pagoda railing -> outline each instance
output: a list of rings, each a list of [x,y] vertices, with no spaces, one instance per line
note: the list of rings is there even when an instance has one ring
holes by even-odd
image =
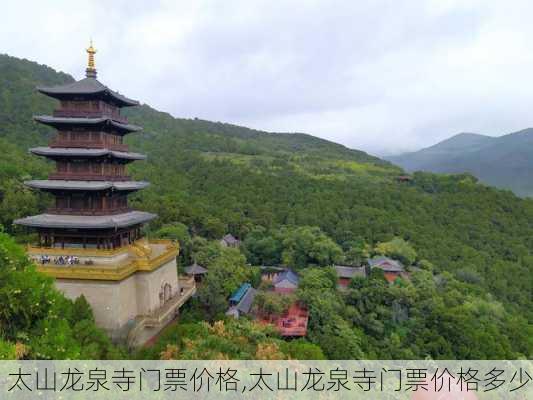
[[[80,148],[103,149],[107,149],[117,151],[128,152],[128,144],[107,144],[101,141],[86,141],[64,140],[55,139],[49,142],[49,146],[53,148],[55,147],[66,148]]]
[[[118,122],[128,124],[127,118],[114,113],[110,114],[102,111],[92,111],[76,110],[60,109],[53,112],[54,117],[79,118],[101,118],[103,117],[110,118]]]
[[[95,216],[106,215],[111,215],[129,212],[133,210],[128,207],[108,209],[83,209],[65,208],[51,207],[47,209],[47,212],[52,214],[71,215]]]
[[[99,264],[83,266],[74,266],[38,265],[37,270],[55,278],[70,279],[107,280],[115,281],[122,280],[136,272],[150,272],[175,259],[179,252],[179,246],[168,241],[163,253],[153,258],[148,257],[134,258],[131,261],[113,268],[99,266]],[[54,254],[55,249],[29,247],[27,251],[31,254],[42,254],[43,250],[50,254]],[[59,255],[65,255],[69,252],[74,255],[80,255],[84,249],[57,249]],[[99,256],[112,251],[106,250],[97,250],[93,249],[86,252]],[[121,252],[132,250],[133,245],[121,248]]]
[[[74,180],[97,181],[127,181],[131,180],[131,177],[127,175],[107,175],[84,173],[53,173],[49,175],[49,179],[56,180]]]
[[[65,256],[72,255],[70,256],[95,257],[103,257],[114,256],[131,251],[131,245],[119,247],[112,249],[77,248],[69,248],[51,247],[31,245],[27,245],[28,254],[33,255],[40,255],[44,254],[52,256]]]

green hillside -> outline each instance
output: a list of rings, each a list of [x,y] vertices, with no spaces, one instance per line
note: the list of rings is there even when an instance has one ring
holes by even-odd
[[[470,173],[485,183],[499,188],[511,190],[519,196],[533,196],[533,130],[532,128],[498,137],[492,137],[476,134],[459,134],[428,148],[419,151],[387,158],[392,162],[410,171],[415,171],[419,170],[440,173]]]
[[[532,312],[533,264],[533,202],[480,184],[470,175],[444,176],[416,172],[412,181],[401,183],[395,179],[404,172],[386,162],[360,152],[304,134],[273,134],[210,121],[177,119],[146,106],[127,111],[131,121],[144,127],[144,131],[128,138],[131,149],[148,155],[148,161],[135,163],[130,169],[135,178],[149,180],[153,185],[132,198],[132,206],[158,213],[160,218],[148,227],[149,233],[186,227],[180,238],[188,237],[181,262],[190,262],[189,254],[202,238],[216,239],[229,232],[245,240],[245,256],[253,263],[290,260],[306,271],[308,284],[299,295],[310,304],[311,320],[309,339],[323,349],[327,357],[414,358],[498,358],[529,357],[533,352]],[[35,85],[61,82],[72,78],[31,62],[0,55],[0,146],[8,151],[0,152],[0,221],[8,232],[22,241],[27,238],[11,224],[12,219],[44,209],[47,199],[24,188],[21,182],[29,177],[45,176],[50,166],[43,161],[27,155],[26,147],[45,143],[53,131],[31,122],[31,115],[52,111],[53,103],[32,89]],[[395,238],[403,238],[414,250],[413,262],[420,270],[411,281],[389,289],[379,280],[356,284],[344,295],[333,290],[325,266],[332,262],[355,261]],[[352,343],[347,353],[338,352],[347,342]],[[410,318],[399,318],[398,309],[407,314]]]

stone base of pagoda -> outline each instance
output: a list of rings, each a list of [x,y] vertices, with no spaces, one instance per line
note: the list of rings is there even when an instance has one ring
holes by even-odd
[[[62,256],[59,249],[29,248],[29,254],[38,264],[38,270],[55,278],[56,287],[68,297],[73,300],[83,295],[91,306],[97,325],[107,331],[113,341],[138,346],[160,331],[177,314],[178,310],[190,296],[191,282],[178,279],[176,259],[178,252],[177,246],[168,241],[140,241],[116,251],[105,251],[78,249],[64,249]],[[81,260],[78,264],[59,264],[54,262],[60,257],[71,259],[75,257]],[[43,255],[49,255],[53,249],[52,261],[44,264],[40,263]]]

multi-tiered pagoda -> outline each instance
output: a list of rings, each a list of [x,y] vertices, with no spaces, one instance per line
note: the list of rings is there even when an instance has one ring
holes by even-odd
[[[123,143],[123,136],[142,129],[129,123],[120,113],[122,107],[134,106],[139,104],[109,89],[97,80],[94,59],[95,50],[91,45],[88,50],[89,60],[85,79],[69,84],[53,87],[39,87],[38,91],[61,102],[52,116],[37,116],[33,118],[38,122],[56,128],[58,134],[47,147],[37,147],[29,150],[34,154],[54,160],[56,168],[47,180],[37,180],[25,182],[28,186],[51,193],[55,199],[54,206],[45,213],[19,220],[18,224],[36,228],[39,235],[39,244],[48,247],[74,247],[112,249],[131,243],[140,238],[140,226],[156,215],[129,209],[127,195],[147,186],[146,182],[132,181],[126,172],[125,166],[132,161],[145,159],[144,155],[128,152],[128,146]]]
[[[187,290],[195,287],[179,285],[176,266],[177,246],[171,242],[146,240],[141,237],[141,226],[157,216],[151,213],[132,210],[128,206],[128,195],[147,186],[148,182],[134,181],[127,175],[126,165],[132,161],[145,159],[143,155],[131,152],[123,140],[125,135],[142,129],[130,124],[120,112],[121,108],[138,105],[137,101],[132,100],[110,89],[98,81],[94,58],[95,50],[92,45],[87,49],[88,61],[85,78],[73,83],[52,87],[39,87],[37,91],[60,101],[52,116],[34,116],[35,121],[57,129],[57,134],[47,147],[30,148],[32,153],[55,161],[55,171],[45,180],[33,180],[25,182],[29,187],[49,192],[54,198],[54,204],[45,213],[16,220],[16,224],[36,229],[38,236],[37,246],[29,246],[29,254],[38,263],[41,271],[55,277],[58,288],[74,299],[83,294],[91,304],[98,323],[116,337],[129,333],[132,341],[131,331],[143,338],[140,327],[156,331],[171,317],[186,298]]]

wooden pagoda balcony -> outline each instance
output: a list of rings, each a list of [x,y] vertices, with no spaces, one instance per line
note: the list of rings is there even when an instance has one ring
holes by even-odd
[[[53,148],[80,148],[103,149],[107,149],[124,152],[128,152],[128,144],[110,144],[100,141],[90,141],[68,140],[54,139],[49,142],[49,146]]]
[[[47,212],[51,214],[72,215],[95,216],[108,215],[119,214],[133,211],[130,207],[114,208],[99,209],[77,208],[53,207],[47,208]]]
[[[131,176],[125,175],[105,175],[94,173],[89,173],[85,172],[81,173],[64,172],[64,173],[57,172],[49,174],[49,180],[71,180],[94,181],[131,181]]]
[[[112,119],[117,122],[127,124],[128,122],[126,118],[117,113],[111,113],[99,110],[78,110],[62,109],[58,109],[53,112],[53,117],[70,118],[98,118],[107,117]]]

